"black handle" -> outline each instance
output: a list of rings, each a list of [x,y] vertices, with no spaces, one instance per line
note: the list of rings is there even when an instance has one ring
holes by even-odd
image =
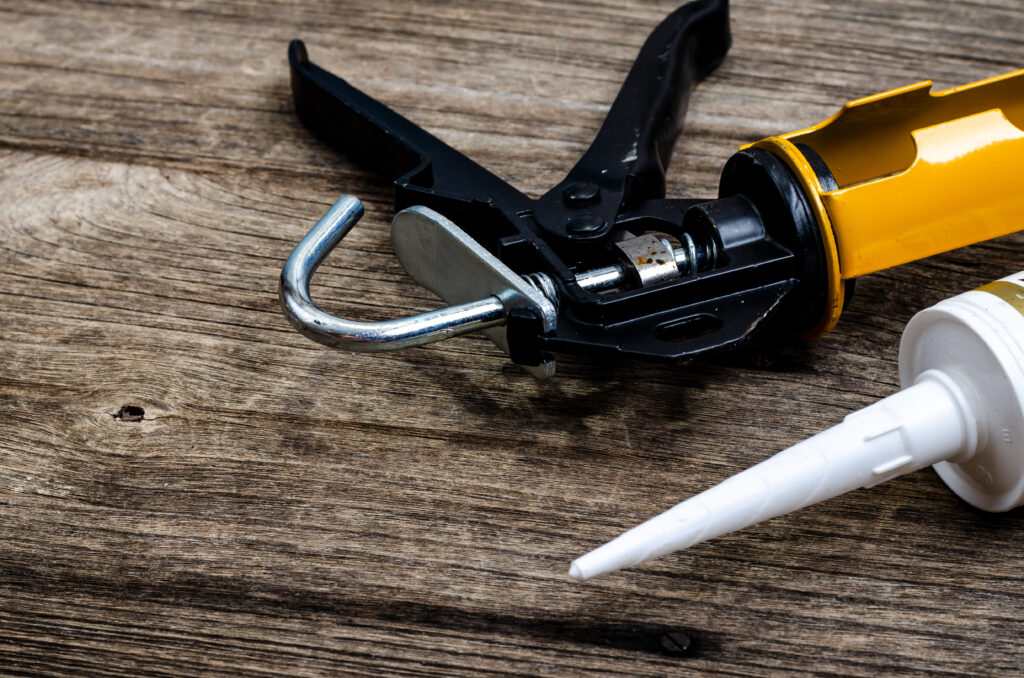
[[[297,114],[301,122],[321,140],[343,152],[353,160],[394,182],[398,190],[424,195],[422,202],[437,205],[437,199],[466,203],[481,202],[501,202],[511,212],[521,210],[528,199],[520,192],[484,168],[420,127],[338,77],[311,62],[301,40],[292,40],[288,49],[293,97]],[[399,201],[411,204],[415,201],[411,196]]]
[[[690,93],[695,85],[722,62],[731,44],[727,0],[699,0],[682,6],[666,18],[650,35],[641,50],[592,145],[565,179],[537,202],[535,216],[538,222],[549,233],[571,240],[595,240],[604,237],[614,224],[618,214],[638,201],[663,198],[665,194],[665,174],[674,144],[681,130]]]

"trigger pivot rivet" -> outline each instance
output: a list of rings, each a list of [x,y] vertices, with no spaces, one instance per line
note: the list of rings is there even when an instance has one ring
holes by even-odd
[[[601,194],[600,187],[596,184],[592,182],[583,181],[573,183],[569,185],[564,189],[563,194],[564,199],[567,205],[572,206],[581,206],[591,204],[599,200]]]

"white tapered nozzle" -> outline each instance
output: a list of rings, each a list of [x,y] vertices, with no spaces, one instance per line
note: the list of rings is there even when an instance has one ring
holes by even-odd
[[[850,415],[840,424],[794,446],[651,519],[571,563],[570,575],[581,580],[625,568],[862,487],[868,487],[944,460],[966,461],[977,447],[977,421],[958,385],[943,372],[926,371],[915,385]]]

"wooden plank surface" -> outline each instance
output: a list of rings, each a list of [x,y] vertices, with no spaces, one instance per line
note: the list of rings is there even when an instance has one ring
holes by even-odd
[[[399,2],[117,2],[0,0],[0,668],[8,675],[444,675],[1012,675],[1024,668],[1021,514],[988,515],[967,508],[928,470],[582,585],[564,574],[571,559],[647,517],[894,391],[898,334],[916,309],[1022,268],[1021,235],[1011,236],[865,278],[836,332],[813,345],[793,341],[683,366],[562,359],[556,380],[534,382],[477,335],[402,353],[372,356],[329,352],[294,333],[277,309],[276,275],[294,243],[342,191],[363,197],[369,214],[318,275],[315,293],[338,314],[373,320],[431,308],[438,302],[404,275],[387,241],[391,188],[316,142],[293,117],[285,61],[286,41],[301,36],[316,59],[534,196],[556,182],[590,141],[646,33],[675,5],[669,2]],[[724,66],[697,89],[669,179],[671,196],[714,195],[720,166],[739,144],[819,121],[849,99],[927,78],[944,88],[1024,67],[1024,13],[1017,1],[739,2],[733,7],[734,46]],[[674,628],[691,635],[695,650],[681,658],[660,651],[661,634]]]

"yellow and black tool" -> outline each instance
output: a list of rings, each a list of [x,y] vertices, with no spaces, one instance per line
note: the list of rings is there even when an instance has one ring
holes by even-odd
[[[809,129],[768,138],[740,149],[724,166],[717,200],[665,199],[665,169],[681,127],[690,88],[723,60],[730,43],[727,1],[699,0],[677,9],[649,36],[594,142],[565,179],[537,200],[531,199],[426,131],[310,61],[300,41],[289,48],[296,112],[315,134],[395,183],[397,216],[392,231],[397,256],[411,275],[454,306],[412,318],[369,324],[332,317],[316,308],[308,294],[309,276],[363,213],[354,197],[339,201],[296,250],[282,276],[281,302],[293,325],[315,341],[350,350],[381,351],[417,345],[482,329],[518,363],[550,375],[553,353],[611,353],[672,359],[735,346],[760,333],[821,336],[836,324],[855,277],[1020,229],[1024,198],[1018,169],[1024,165],[1024,71],[935,94],[926,82],[851,102],[830,119]]]

